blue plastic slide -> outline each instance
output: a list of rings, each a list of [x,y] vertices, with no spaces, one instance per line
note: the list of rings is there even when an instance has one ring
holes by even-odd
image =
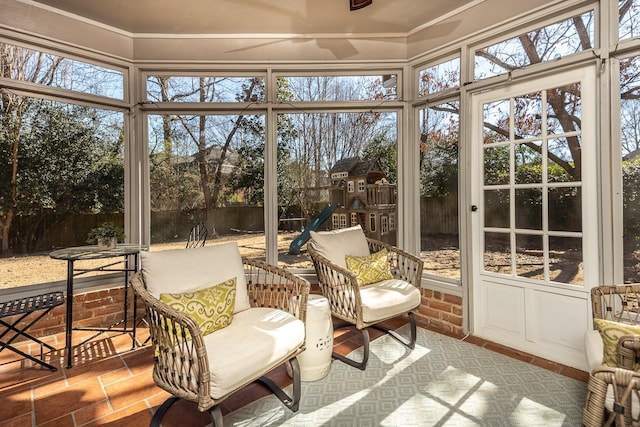
[[[291,255],[297,255],[300,253],[300,249],[310,238],[310,231],[315,231],[332,213],[336,207],[329,204],[327,206],[315,217],[307,225],[302,233],[293,240],[290,245],[289,252],[287,252]]]

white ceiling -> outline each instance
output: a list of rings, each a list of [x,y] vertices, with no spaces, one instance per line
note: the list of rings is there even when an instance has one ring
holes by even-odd
[[[350,11],[349,0],[22,0],[23,2],[55,9],[61,13],[94,21],[133,34],[232,34],[323,35],[342,35],[387,34],[404,35],[411,34],[469,7],[483,2],[485,0],[373,0],[373,4],[360,10]]]

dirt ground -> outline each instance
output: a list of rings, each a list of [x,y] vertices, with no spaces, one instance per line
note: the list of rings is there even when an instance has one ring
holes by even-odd
[[[66,262],[50,258],[47,252],[39,255],[19,256],[4,258],[0,258],[0,289],[43,283],[62,281],[66,280]],[[459,278],[460,264],[458,251],[453,244],[440,243],[425,250],[422,255],[425,260],[425,270],[433,274]],[[237,234],[219,237],[213,241],[209,240],[206,244],[216,244],[231,241],[237,241],[241,253],[252,258],[265,258],[265,236],[260,234]],[[312,265],[306,254],[304,247],[299,255],[288,255],[289,244],[299,234],[283,232],[278,235],[279,264],[288,268],[313,269]],[[184,240],[171,243],[155,244],[151,245],[150,250],[155,251],[183,248],[185,244]],[[76,262],[76,267],[91,268],[103,264],[104,260]],[[83,276],[105,274],[98,272],[94,272]]]
[[[67,262],[50,258],[47,252],[37,255],[7,257],[9,258],[0,258],[0,289],[66,280],[66,272]],[[265,258],[265,235],[253,234],[238,234],[225,236],[212,240],[207,241],[207,244],[215,244],[237,240],[241,254],[256,258]],[[306,256],[304,251],[299,255],[288,255],[289,244],[297,234],[291,233],[281,233],[278,238],[279,254],[280,263],[296,268],[312,268],[312,264]],[[180,241],[171,243],[155,244],[151,245],[150,250],[155,251],[184,248],[186,242]],[[104,264],[104,260],[91,260],[89,261],[76,261],[76,267],[85,268],[92,268]],[[96,272],[82,276],[98,275],[103,273]]]
[[[0,289],[59,281],[64,281],[66,277],[66,262],[50,258],[47,252],[39,255],[0,258]],[[460,279],[460,256],[455,238],[438,236],[423,241],[421,256],[425,263],[424,268],[425,273],[457,279]],[[582,284],[583,269],[579,254],[563,254],[551,258],[552,270],[552,279],[567,283]],[[241,253],[249,257],[265,259],[265,236],[260,234],[237,234],[224,236],[207,241],[207,245],[233,241],[237,241]],[[299,255],[288,255],[289,244],[299,234],[295,233],[280,232],[278,236],[279,265],[286,267],[300,269],[313,269],[312,265],[306,254],[304,247]],[[518,262],[518,274],[525,277],[542,279],[542,256],[532,251],[519,253]],[[485,254],[485,268],[490,271],[510,274],[510,261],[507,254],[488,250]],[[156,251],[184,248],[184,240],[171,243],[153,244],[149,250]],[[76,262],[76,267],[89,268],[104,264],[104,260]],[[96,272],[82,276],[105,274]]]

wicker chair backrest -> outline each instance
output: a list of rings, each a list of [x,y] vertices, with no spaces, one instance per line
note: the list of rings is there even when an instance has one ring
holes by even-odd
[[[634,284],[630,285],[603,286],[592,288],[591,293],[592,313],[593,319],[603,319],[633,325],[640,324],[640,284]]]

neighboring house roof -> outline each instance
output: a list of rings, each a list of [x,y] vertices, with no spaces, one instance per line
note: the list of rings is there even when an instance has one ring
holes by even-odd
[[[222,165],[222,170],[223,174],[230,174],[235,169],[239,159],[238,153],[234,150],[228,149]],[[222,151],[222,147],[218,146],[212,146],[206,149],[206,159],[208,163],[219,163]],[[187,156],[176,155],[173,159],[172,163],[176,165],[191,165],[196,163],[197,153]]]
[[[622,160],[625,161],[632,161],[637,159],[640,155],[640,149],[636,149],[623,156]]]
[[[350,158],[342,159],[335,163],[335,164],[330,171],[330,176],[337,174],[346,172],[350,176],[354,177],[361,176],[366,176],[373,172],[377,175],[385,176],[382,171],[378,162],[374,160],[362,160],[358,157],[352,157]]]

